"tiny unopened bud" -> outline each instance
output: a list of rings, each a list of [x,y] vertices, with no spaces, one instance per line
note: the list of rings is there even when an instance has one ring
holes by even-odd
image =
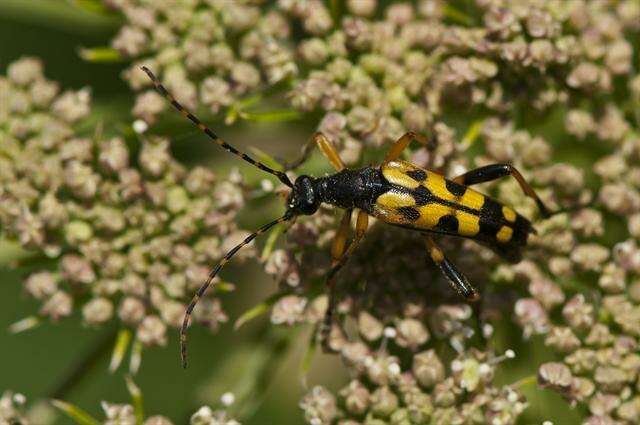
[[[133,122],[132,127],[134,131],[138,134],[142,134],[146,132],[148,128],[148,125],[146,121],[139,119],[138,119]]]
[[[231,405],[235,402],[235,395],[231,392],[226,392],[221,396],[220,400],[223,405],[227,407]]]

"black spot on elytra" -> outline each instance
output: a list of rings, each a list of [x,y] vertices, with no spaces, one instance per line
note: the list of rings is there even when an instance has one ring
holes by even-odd
[[[411,192],[411,196],[413,197],[415,201],[417,206],[421,206],[425,205],[433,200],[433,197],[430,191],[426,187],[422,186],[419,186]]]
[[[491,198],[486,197],[480,211],[480,216],[487,221],[495,222],[496,223],[500,223],[505,220],[503,216],[502,209],[502,205]]]
[[[453,182],[454,181],[446,180],[446,188],[449,192],[455,196],[459,197],[463,195],[464,195],[465,191],[466,191],[466,187]]]
[[[418,219],[420,216],[420,214],[418,210],[412,207],[404,206],[397,209],[401,213],[404,218],[410,221],[414,221]]]
[[[454,234],[458,232],[458,220],[455,216],[449,215],[445,215],[440,218],[436,227],[437,229],[447,233],[454,233]]]
[[[427,177],[427,175],[425,171],[418,169],[414,170],[413,170],[406,172],[407,175],[413,179],[419,182],[420,182],[424,181]]]

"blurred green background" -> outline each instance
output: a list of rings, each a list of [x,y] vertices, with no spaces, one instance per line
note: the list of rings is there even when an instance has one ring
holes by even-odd
[[[235,333],[229,323],[215,336],[196,326],[191,332],[190,367],[185,371],[179,367],[177,331],[172,331],[167,347],[144,352],[140,372],[133,378],[144,393],[146,414],[165,414],[177,423],[187,423],[189,415],[204,403],[214,406],[220,393],[230,390],[250,389],[249,399],[257,409],[243,421],[249,424],[296,424],[304,422],[297,403],[306,390],[300,366],[309,338],[309,329],[295,329],[281,332],[265,331],[266,317],[262,317]],[[10,242],[0,239],[0,390],[9,389],[25,394],[31,403],[53,397],[74,403],[98,418],[103,418],[99,402],[103,400],[122,403],[131,401],[124,382],[126,364],[113,374],[107,371],[117,331],[115,327],[92,329],[81,326],[79,320],[72,318],[57,324],[45,323],[32,330],[15,335],[8,331],[9,325],[36,312],[37,303],[21,295],[21,282],[30,270],[43,266],[41,259],[33,258]],[[68,0],[0,0],[0,72],[4,72],[9,63],[24,55],[33,55],[44,59],[46,76],[67,88],[91,87],[94,101],[93,118],[110,123],[128,122],[132,97],[120,74],[126,64],[91,64],[79,59],[78,52],[81,47],[106,46],[117,30],[118,21],[79,11]],[[246,125],[220,131],[239,146],[255,145],[275,155],[286,156],[294,155],[304,137],[311,133],[311,125],[300,124],[284,128],[271,128],[261,131]],[[226,278],[238,284],[236,292],[224,296],[231,322],[243,312],[268,296],[276,287],[255,265],[231,266],[225,270]],[[529,376],[538,364],[547,359],[542,341],[522,342],[520,329],[508,325],[498,331],[499,350],[513,348],[518,355],[517,359],[504,364],[501,382],[512,383]],[[224,159],[186,124],[176,119],[177,125],[166,129],[173,138],[175,155],[186,163],[205,156],[209,165],[217,170],[237,166],[257,178],[254,171]],[[522,388],[532,406],[520,423],[533,424],[549,420],[556,424],[578,423],[579,412],[571,411],[558,396],[529,384]],[[308,387],[319,384],[338,389],[348,379],[335,359],[317,353],[310,374],[306,378]],[[245,228],[254,228],[265,213],[259,217],[243,216]],[[260,206],[271,209],[275,218],[277,202]],[[60,416],[55,423],[72,423]],[[222,123],[212,123],[220,130]],[[257,133],[269,135],[258,139]],[[311,166],[317,171],[323,167]]]
[[[234,332],[230,323],[215,335],[196,327],[191,331],[190,366],[186,371],[179,367],[177,331],[172,331],[167,347],[143,352],[142,366],[134,379],[143,392],[146,415],[163,414],[178,423],[187,423],[190,415],[204,403],[215,407],[221,392],[245,388],[256,389],[249,396],[254,402],[266,397],[246,423],[255,424],[298,424],[303,420],[297,404],[305,390],[299,369],[309,336],[308,330],[300,329],[275,335],[264,333],[264,318]],[[127,368],[128,355],[118,371],[112,374],[107,371],[117,332],[115,326],[97,329],[83,327],[76,316],[57,324],[46,323],[18,335],[9,333],[8,325],[37,312],[37,304],[21,294],[22,280],[30,271],[47,265],[10,242],[0,238],[0,383],[0,392],[8,389],[25,394],[30,403],[53,397],[77,404],[97,418],[104,418],[99,401],[104,400],[121,403],[130,402],[124,378]],[[83,61],[78,55],[80,47],[107,46],[117,29],[118,21],[82,12],[64,0],[1,0],[0,9],[0,72],[4,73],[8,64],[24,55],[38,56],[43,60],[47,77],[67,88],[91,87],[93,98],[93,119],[109,123],[130,122],[129,112],[132,102],[131,92],[119,76],[126,64],[93,64]],[[255,265],[231,266],[224,272],[228,280],[239,283],[237,290],[225,298],[231,321],[273,292],[275,286]],[[174,155],[186,162],[192,162],[204,152],[218,154],[189,127],[177,120],[178,126],[170,131],[174,141]],[[239,146],[268,145],[271,152],[284,155],[297,149],[283,142],[282,131],[274,128],[271,136],[258,142],[242,129],[232,130],[234,134],[242,133],[243,139],[236,142]],[[308,379],[309,385],[324,383],[336,388],[343,380],[339,374],[327,374],[333,359],[318,355]],[[207,163],[222,174],[235,164],[223,161],[216,165],[217,155],[204,155]],[[244,224],[249,228],[262,218],[248,216]],[[60,416],[55,423],[74,423]]]

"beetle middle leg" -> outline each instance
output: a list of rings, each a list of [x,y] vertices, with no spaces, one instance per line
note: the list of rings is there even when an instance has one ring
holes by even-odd
[[[515,178],[518,183],[525,194],[534,200],[542,216],[546,218],[550,217],[552,214],[518,170],[510,164],[502,163],[498,163],[485,166],[471,170],[454,178],[454,182],[467,186],[490,181],[509,175]]]
[[[345,166],[335,148],[328,138],[321,132],[316,132],[311,138],[303,147],[301,157],[290,163],[284,164],[285,171],[293,170],[305,162],[309,157],[314,146],[317,146],[337,171],[344,170]]]
[[[411,131],[406,133],[397,140],[393,144],[387,153],[384,159],[383,164],[396,160],[412,141],[414,140],[424,145],[427,149],[431,151],[435,150],[436,142],[423,135]]]
[[[479,298],[479,294],[475,287],[471,285],[465,275],[457,269],[453,263],[447,258],[443,252],[434,241],[431,235],[423,234],[429,255],[434,262],[438,266],[449,282],[454,290],[468,301],[477,301]]]
[[[320,330],[320,341],[324,352],[330,352],[329,341],[330,334],[333,323],[333,316],[337,302],[336,289],[335,289],[338,272],[346,263],[362,239],[368,227],[368,214],[362,210],[358,211],[355,235],[347,248],[346,241],[350,226],[352,210],[347,210],[344,214],[332,247],[332,265],[326,276],[326,287],[328,291],[328,306]]]

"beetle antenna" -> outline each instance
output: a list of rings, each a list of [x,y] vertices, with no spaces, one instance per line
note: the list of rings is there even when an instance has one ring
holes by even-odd
[[[200,299],[205,293],[215,277],[226,263],[242,248],[258,236],[264,233],[277,224],[287,221],[295,216],[288,212],[285,215],[263,226],[253,233],[248,236],[240,243],[226,253],[216,266],[212,269],[203,285],[199,288],[186,310],[180,333],[181,359],[183,368],[187,368],[187,330],[193,310]]]
[[[175,109],[197,126],[200,130],[206,134],[216,143],[224,149],[262,170],[276,176],[281,182],[289,187],[294,187],[288,177],[284,172],[275,170],[254,159],[230,145],[220,138],[198,118],[177,101],[174,97],[151,71],[145,66],[140,67],[150,78],[156,90],[172,104]]]

